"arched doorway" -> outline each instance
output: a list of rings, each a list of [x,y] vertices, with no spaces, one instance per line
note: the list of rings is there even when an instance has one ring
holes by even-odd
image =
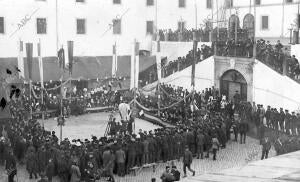
[[[222,76],[220,80],[220,88],[221,94],[226,95],[229,100],[233,100],[234,95],[237,93],[240,95],[240,99],[244,101],[248,100],[247,99],[247,84],[246,80],[243,75],[239,72],[235,70],[227,70]]]
[[[246,14],[243,21],[243,29],[246,29],[248,33],[248,38],[253,38],[254,36],[254,16],[251,14]]]

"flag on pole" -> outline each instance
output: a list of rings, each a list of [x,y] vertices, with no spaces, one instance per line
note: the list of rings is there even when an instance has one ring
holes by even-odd
[[[160,41],[158,37],[157,43],[157,47],[156,58],[157,70],[158,80],[159,84],[161,81],[161,79],[162,75],[161,77],[162,72],[161,71],[162,67],[160,49]]]
[[[69,65],[69,74],[72,75],[73,67],[73,61],[74,63],[73,59],[74,58],[73,56],[73,52],[74,42],[72,41],[68,41],[68,51]]]
[[[17,47],[19,47],[19,51],[17,52],[19,52],[18,59],[18,69],[20,70],[19,75],[20,79],[21,77],[24,78],[25,78],[24,70],[24,66],[23,51],[24,53],[23,48],[23,41],[20,40],[19,42],[19,46]]]
[[[58,59],[60,68],[63,68],[64,70],[65,66],[65,55],[64,50],[62,47],[58,52]]]
[[[43,63],[41,53],[41,42],[39,38],[39,42],[37,48],[38,46],[38,55],[39,65],[40,77],[41,87],[44,88],[44,80],[43,75],[44,77],[43,70]]]
[[[137,88],[138,88],[139,71],[139,43],[134,40],[133,52],[131,58],[131,76],[130,89]]]
[[[117,59],[116,46],[116,42],[113,46],[113,51],[112,66],[112,77],[116,77],[117,69]]]
[[[32,58],[33,54],[33,44],[31,43],[26,43],[26,50],[27,60],[28,72],[28,76],[29,80],[32,80],[32,66],[33,56]]]
[[[196,35],[194,31],[193,33],[193,58],[192,69],[191,80],[191,84],[194,88],[195,84],[195,67],[197,56],[197,43],[198,43],[196,39]]]

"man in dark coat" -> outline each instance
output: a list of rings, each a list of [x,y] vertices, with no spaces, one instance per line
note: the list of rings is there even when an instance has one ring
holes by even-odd
[[[47,155],[45,147],[46,146],[42,146],[38,152],[37,156],[38,158],[38,164],[39,174],[40,174],[44,172],[45,172],[45,170],[47,163],[50,160],[47,157]]]
[[[265,137],[262,143],[262,155],[261,160],[269,158],[268,157],[269,151],[271,147],[271,143],[268,137]]]
[[[203,159],[203,155],[204,143],[204,137],[203,133],[199,130],[198,129],[197,136],[197,156],[198,160],[201,154],[201,159]]]
[[[128,157],[127,170],[132,169],[130,168],[134,167],[135,163],[136,153],[136,146],[135,139],[131,139],[131,140],[128,144]]]
[[[37,156],[34,148],[33,147],[29,147],[27,152],[26,159],[26,168],[30,176],[29,178],[32,179],[32,175],[36,176],[35,177],[35,179],[37,179],[37,175],[38,169],[37,170],[38,165],[37,160]]]
[[[191,165],[193,160],[192,152],[189,150],[188,146],[186,146],[185,151],[183,157],[183,165],[184,177],[188,176],[186,174],[186,169],[187,167],[189,171],[193,173],[193,177],[195,175],[195,171],[191,169]]]
[[[243,144],[244,143],[245,145],[246,139],[246,134],[248,131],[248,123],[244,122],[241,122],[239,125],[240,139],[240,143]]]
[[[14,177],[17,173],[16,163],[16,159],[13,154],[13,151],[10,149],[8,152],[8,153],[5,160],[5,168],[8,174],[8,182],[14,182]]]
[[[109,178],[110,176],[111,181],[113,182],[115,181],[113,175],[114,159],[115,161],[114,157],[115,158],[113,154],[110,149],[110,147],[107,147],[103,153],[103,162],[104,172]]]
[[[274,118],[271,119],[271,107],[269,106],[267,106],[267,109],[265,115],[266,120],[268,128],[269,128],[273,127],[271,126],[272,124],[271,120]]]
[[[282,107],[281,109],[280,107],[279,120],[280,130],[283,131],[284,131],[284,124],[285,114]]]

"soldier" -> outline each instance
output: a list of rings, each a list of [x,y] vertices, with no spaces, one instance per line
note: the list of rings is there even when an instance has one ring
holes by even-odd
[[[197,134],[197,159],[199,159],[201,153],[201,159],[203,159],[203,155],[204,143],[204,136],[200,129],[198,129]]]
[[[271,147],[271,143],[268,137],[265,137],[262,143],[262,155],[261,160],[269,158],[268,157],[269,151]]]
[[[246,134],[248,131],[248,123],[244,122],[241,122],[239,126],[240,137],[240,141],[241,145],[243,142],[245,145],[246,138]]]
[[[291,130],[291,134],[296,135],[297,121],[297,115],[296,117],[295,112],[292,112],[291,119],[290,120]]]
[[[127,170],[132,169],[130,168],[134,167],[135,163],[136,153],[136,145],[135,140],[133,137],[130,142],[128,144],[128,157]]]
[[[216,160],[217,149],[218,151],[219,149],[220,144],[218,139],[217,139],[216,135],[212,138],[212,142],[213,156],[213,160]]]
[[[9,148],[8,154],[5,159],[5,168],[7,172],[8,178],[8,182],[14,182],[14,177],[17,173],[16,160],[15,156],[13,155],[13,151],[10,149]]]
[[[137,166],[142,166],[143,150],[143,144],[140,138],[138,137],[137,136],[136,149],[136,162]]]
[[[166,162],[167,161],[169,157],[168,152],[168,148],[169,146],[166,134],[165,133],[162,137],[162,141],[163,145],[162,143],[163,147],[163,162]]]
[[[206,152],[207,152],[205,158],[209,158],[209,152],[211,145],[211,138],[208,132],[204,132],[204,144]]]
[[[174,137],[173,138],[174,142],[173,147],[174,145],[173,149],[174,159],[178,159],[179,161],[180,157],[180,156],[181,140],[180,142],[181,138],[181,135],[180,137],[179,131],[175,131],[174,133]]]
[[[280,130],[283,131],[284,131],[284,124],[285,114],[282,107],[281,109],[280,107],[279,120]]]
[[[183,157],[183,163],[184,177],[188,176],[186,174],[186,169],[187,167],[189,171],[193,173],[193,176],[195,176],[195,171],[191,169],[190,165],[192,164],[193,157],[191,152],[188,147],[188,146],[185,147],[185,151]]]
[[[290,132],[291,126],[291,115],[288,110],[285,110],[285,121],[284,119],[285,123],[285,132],[288,134],[292,134],[290,133],[291,131]]]
[[[237,141],[238,135],[239,126],[238,128],[239,125],[239,121],[235,119],[232,125],[232,129],[234,134],[234,141],[238,142]]]
[[[297,134],[300,135],[300,113],[297,113]]]
[[[145,138],[143,142],[142,141],[143,147],[143,164],[148,164],[149,162],[149,142],[148,138]]]
[[[30,176],[29,179],[32,179],[33,175],[35,176],[35,179],[37,179],[37,171],[38,173],[37,165],[38,167],[37,162],[37,156],[34,148],[33,147],[29,147],[27,152],[26,159],[26,168]]]
[[[115,181],[113,175],[114,158],[114,156],[110,149],[110,147],[106,147],[105,151],[103,153],[103,157],[102,155],[103,161],[104,172],[109,178],[110,176],[111,181],[113,182]]]
[[[120,145],[118,150],[117,150],[115,155],[116,155],[117,168],[117,172],[118,176],[124,176],[125,174],[125,162],[126,156],[124,151]]]
[[[272,110],[270,106],[267,106],[267,109],[265,115],[266,121],[268,128],[272,128],[274,126],[270,125],[273,123],[271,122],[273,118],[272,118],[271,114],[272,116],[271,112],[272,114],[273,112],[272,113],[273,109]]]
[[[274,112],[274,122],[273,120],[274,123],[273,124],[275,128],[274,128],[277,132],[278,130],[278,122],[280,118],[280,114],[275,107]]]

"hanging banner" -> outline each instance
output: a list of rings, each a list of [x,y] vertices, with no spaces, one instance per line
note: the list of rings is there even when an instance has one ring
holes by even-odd
[[[157,45],[156,60],[157,70],[158,82],[161,83],[161,79],[162,75],[160,74],[162,74],[161,69],[162,69],[161,56],[160,51],[161,53],[160,48],[160,40],[157,41]]]
[[[18,69],[20,70],[19,73],[19,77],[21,78],[25,78],[24,68],[24,64],[23,53],[24,55],[23,51],[24,53],[23,48],[23,41],[20,40],[19,42],[19,46],[18,47],[19,51],[17,52],[19,52],[18,59]]]
[[[135,41],[134,40],[133,52],[131,58],[131,76],[130,89],[137,88],[138,88],[139,71],[139,43]]]
[[[113,46],[113,50],[112,65],[112,77],[115,78],[116,77],[117,69],[117,57],[116,46],[116,42]]]
[[[38,55],[39,67],[40,77],[41,87],[44,88],[44,83],[43,64],[41,53],[41,42],[39,38],[39,42],[37,46],[38,50]]]
[[[195,68],[197,56],[197,43],[198,43],[196,39],[196,35],[194,31],[193,34],[193,58],[192,67],[191,82],[191,86],[193,86],[194,88],[195,84]]]
[[[33,44],[31,43],[26,43],[26,50],[27,62],[28,72],[28,76],[29,80],[32,80],[32,69],[33,53]]]
[[[72,75],[73,68],[73,64],[74,60],[73,61],[74,55],[73,57],[74,42],[72,41],[68,41],[67,45],[68,43],[68,51],[69,65],[69,74]]]

